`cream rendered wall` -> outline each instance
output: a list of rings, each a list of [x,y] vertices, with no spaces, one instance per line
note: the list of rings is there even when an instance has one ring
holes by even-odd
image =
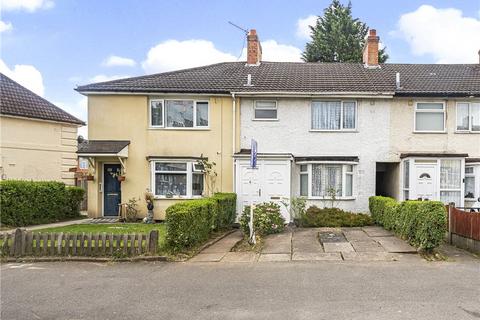
[[[480,158],[480,133],[456,133],[456,101],[469,101],[460,99],[456,100],[452,99],[448,100],[432,99],[395,99],[392,103],[390,122],[391,129],[390,133],[391,149],[396,157],[405,152],[439,152],[462,153],[468,153],[469,157]],[[423,102],[421,101],[434,102],[446,102],[446,121],[447,133],[414,133],[414,118],[415,102]]]
[[[390,122],[390,113],[391,99],[357,99],[358,111],[357,132],[311,132],[311,99],[293,98],[285,98],[277,99],[278,113],[278,121],[261,121],[253,120],[253,99],[241,98],[241,148],[249,148],[251,138],[255,138],[258,142],[258,153],[291,153],[295,156],[359,156],[359,164],[355,166],[354,187],[355,200],[338,200],[338,207],[357,212],[368,212],[368,197],[375,195],[375,184],[376,162],[389,161],[396,161],[389,152]],[[292,196],[299,196],[299,165],[292,165]],[[326,203],[318,200],[310,200],[309,204],[321,206]]]
[[[232,123],[233,119],[232,110],[232,101],[230,97],[180,96],[156,96],[152,97],[136,95],[89,95],[88,100],[88,137],[92,140],[130,140],[129,155],[126,164],[126,179],[122,184],[122,203],[133,197],[141,199],[139,207],[141,216],[146,215],[146,205],[143,199],[144,192],[151,187],[150,181],[151,177],[150,164],[145,157],[152,156],[163,156],[198,157],[203,154],[210,161],[216,163],[216,171],[218,175],[216,186],[216,190],[226,192],[233,192]],[[172,99],[196,99],[203,100],[208,99],[210,103],[210,128],[206,130],[170,129],[149,129],[149,98]],[[102,216],[102,193],[98,185],[103,175],[101,162],[96,163],[95,181],[89,183],[89,215],[96,217]],[[165,208],[179,200],[159,199],[155,201],[155,219],[164,219]]]
[[[1,134],[0,139],[0,147],[2,178],[9,179],[36,180],[50,180],[62,181],[69,185],[74,185],[74,173],[69,172],[68,169],[77,166],[77,126],[63,123],[2,116],[0,119]]]

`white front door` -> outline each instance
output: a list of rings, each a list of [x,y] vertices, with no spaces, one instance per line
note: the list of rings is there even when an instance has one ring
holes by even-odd
[[[417,198],[424,200],[435,200],[436,198],[435,190],[436,190],[436,165],[416,165],[416,180]]]
[[[290,160],[277,160],[259,159],[257,162],[257,169],[251,169],[249,166],[249,160],[240,159],[236,161],[236,182],[237,204],[237,214],[240,215],[245,207],[252,203],[275,202],[280,206],[282,215],[285,219],[286,223],[290,222],[290,216],[287,208],[281,202],[289,202],[290,194]]]

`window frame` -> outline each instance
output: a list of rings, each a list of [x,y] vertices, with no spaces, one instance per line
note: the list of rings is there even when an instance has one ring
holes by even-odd
[[[475,132],[472,128],[473,123],[472,118],[473,117],[472,112],[472,104],[477,102],[480,106],[480,100],[479,102],[475,101],[474,102],[466,101],[457,101],[455,107],[455,132],[458,133],[469,133],[480,134],[480,130],[476,131]],[[458,129],[458,105],[460,104],[468,104],[468,110],[469,128],[465,130],[461,129]]]
[[[150,98],[148,104],[149,126],[150,129],[180,130],[209,130],[210,128],[211,109],[209,100],[199,99],[170,99]],[[166,101],[193,101],[193,127],[175,127],[167,126],[166,115]],[[201,126],[197,125],[197,103],[206,103],[208,108],[207,107],[208,115],[208,126]],[[162,101],[162,125],[152,125],[152,102],[159,102]]]
[[[476,166],[474,165],[467,165],[466,163],[464,171],[464,198],[468,201],[475,200],[476,198],[476,185],[477,181],[476,172]],[[473,178],[474,184],[473,182],[474,187],[473,194],[473,198],[467,198],[466,181],[467,178]],[[472,170],[472,172],[471,173],[467,173],[467,168],[471,168]]]
[[[446,104],[443,100],[442,102],[436,101],[417,101],[416,103],[415,101],[414,115],[413,132],[416,133],[445,133],[447,132],[446,127]],[[417,130],[416,122],[417,120],[417,113],[439,113],[442,112],[443,114],[443,130]],[[429,109],[418,109],[418,104],[440,104],[442,105],[442,109]]]
[[[260,99],[258,100],[254,100],[253,103],[253,121],[277,121],[279,120],[278,115],[278,101],[276,100],[264,99]],[[256,110],[275,110],[276,112],[276,117],[274,118],[257,118],[256,115]],[[257,108],[257,102],[274,102],[275,104],[275,108],[273,109]]]
[[[358,100],[343,100],[321,99],[315,99],[311,100],[310,107],[310,131],[313,132],[357,132],[358,128]],[[313,103],[316,102],[336,102],[334,101],[340,102],[341,106],[340,111],[340,129],[313,129]],[[344,129],[344,103],[354,103],[355,107],[355,119],[354,117],[355,124],[354,128],[350,128]]]
[[[189,160],[171,159],[156,159],[151,161],[150,160],[151,181],[150,186],[155,199],[189,199],[202,198],[202,195],[193,195],[193,174],[200,174],[198,170],[195,170],[194,165],[196,161]],[[167,174],[186,174],[186,185],[187,183],[186,195],[174,195],[171,197],[167,197],[166,195],[162,195],[156,194],[156,173]],[[156,170],[156,163],[179,163],[186,164],[186,171],[170,171]],[[205,182],[202,187],[205,188]],[[203,189],[202,193],[205,191]]]
[[[313,174],[312,165],[337,165],[342,167],[342,195],[336,197],[336,200],[355,200],[356,198],[355,194],[356,190],[355,185],[356,166],[358,165],[358,162],[332,161],[311,161],[307,162],[298,162],[297,165],[307,165],[307,171],[301,171],[300,167],[298,168],[299,172],[298,176],[299,186],[298,191],[300,195],[300,175],[304,174],[308,174],[308,190],[307,195],[301,196],[306,198],[308,200],[331,200],[331,197],[323,196],[312,196],[312,188]],[[346,176],[351,174],[352,178],[352,196],[346,196]],[[352,171],[348,172],[347,169],[348,166],[352,166]]]

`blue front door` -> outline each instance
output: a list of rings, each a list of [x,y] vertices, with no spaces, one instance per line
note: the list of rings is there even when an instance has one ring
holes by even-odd
[[[121,201],[121,184],[117,177],[120,175],[121,168],[119,164],[104,164],[104,177],[103,181],[104,185],[103,187],[104,191],[104,216],[118,216],[118,206]]]

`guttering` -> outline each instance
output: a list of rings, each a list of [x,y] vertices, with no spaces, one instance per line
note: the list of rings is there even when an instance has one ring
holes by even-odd
[[[76,91],[85,96],[92,95],[139,95],[143,96],[147,95],[152,96],[212,96],[227,97],[230,95],[227,93],[203,93],[181,92],[182,91],[174,92],[155,92],[149,91],[141,92],[119,91],[91,91],[87,90],[83,91],[77,90]]]
[[[293,92],[285,91],[281,92],[271,91],[260,91],[246,92],[239,91],[241,92],[232,92],[232,94],[236,94],[238,96],[243,96],[247,97],[252,96],[275,97],[283,96],[294,97],[308,97],[312,98],[319,97],[326,97],[339,98],[343,97],[360,98],[370,98],[374,97],[389,98],[393,98],[395,92]]]

